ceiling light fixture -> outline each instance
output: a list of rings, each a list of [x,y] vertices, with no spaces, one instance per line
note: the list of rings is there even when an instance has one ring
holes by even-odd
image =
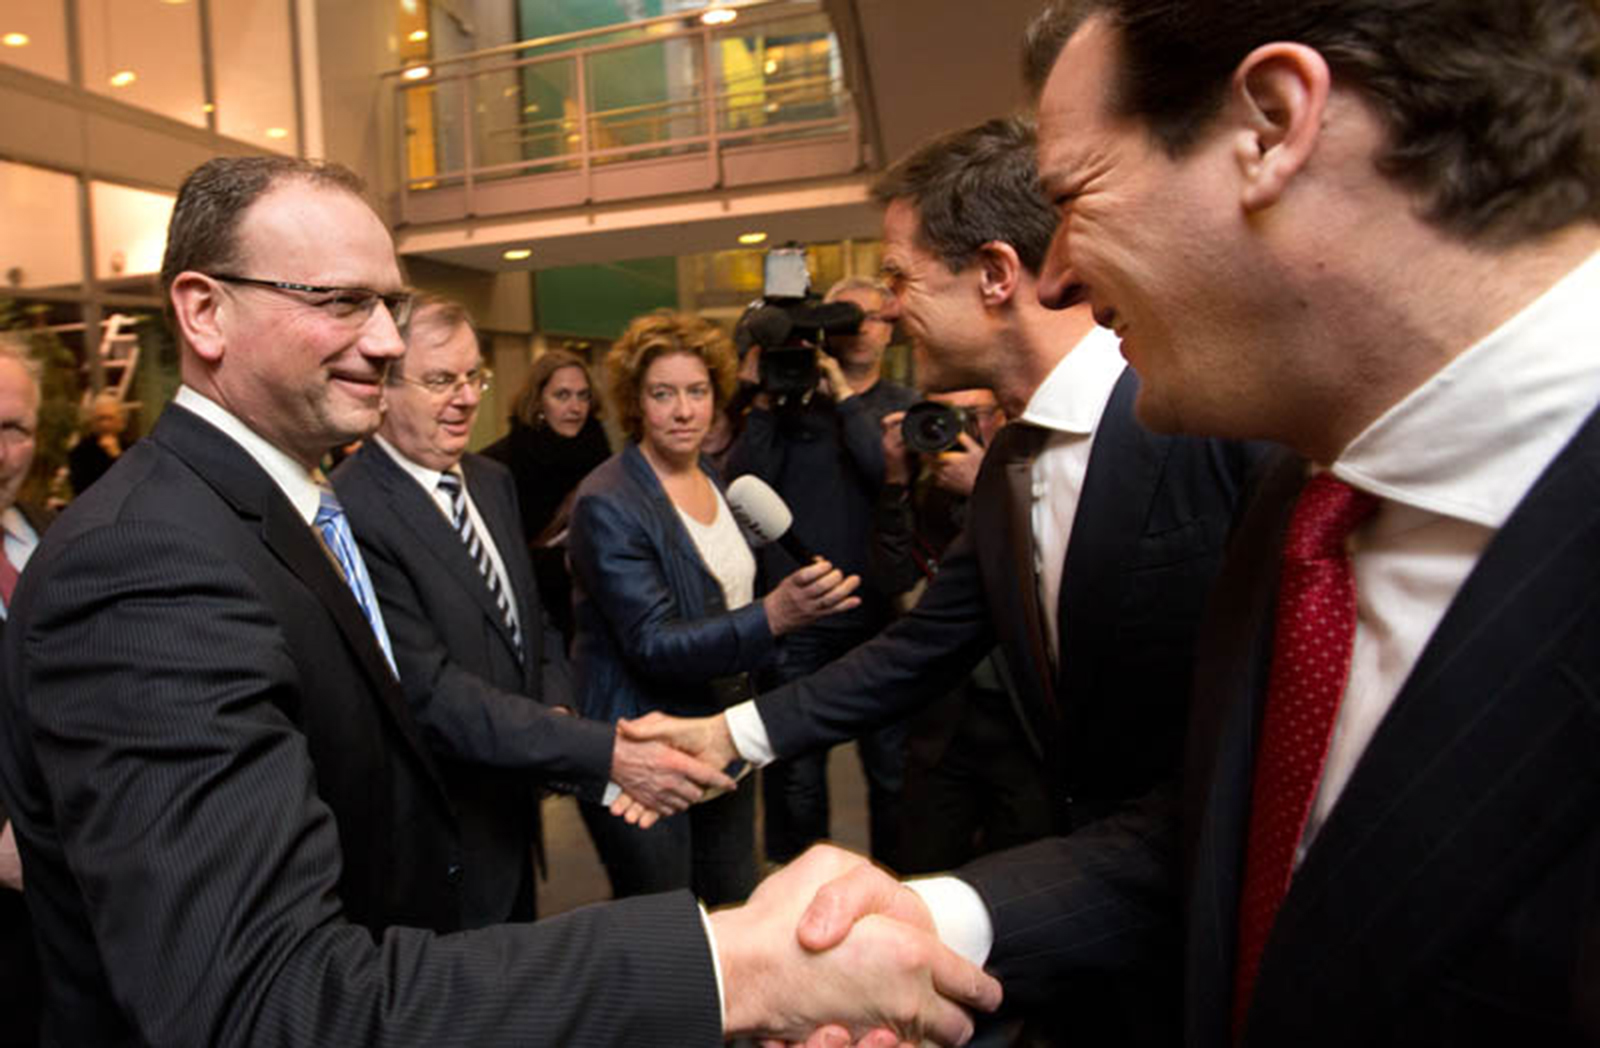
[[[128,85],[132,83],[138,78],[134,71],[125,69],[117,72],[108,79],[111,86],[120,88]]]
[[[415,81],[425,79],[432,75],[431,67],[424,65],[418,65],[407,67],[401,75],[403,79]]]
[[[532,254],[531,249],[525,248],[517,248],[504,251],[502,255],[503,259],[507,261],[521,261],[529,259]]]
[[[0,37],[0,41],[4,46],[16,48],[27,46],[30,42],[30,38],[27,34],[19,32],[9,32]]]
[[[264,132],[266,137],[270,139],[284,139],[288,137],[288,132],[286,128],[280,127],[269,127]]]
[[[410,42],[419,43],[426,41],[429,37],[429,32],[425,29],[418,29],[409,33],[407,38]]]
[[[700,18],[701,23],[708,26],[713,25],[727,24],[735,20],[738,16],[737,10],[719,5],[713,5],[701,13]]]
[[[743,245],[752,246],[765,242],[769,236],[766,232],[757,231],[741,234],[738,238],[738,242]]]

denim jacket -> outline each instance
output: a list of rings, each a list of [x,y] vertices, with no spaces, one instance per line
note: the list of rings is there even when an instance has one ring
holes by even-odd
[[[777,648],[760,600],[729,613],[719,583],[704,564],[677,511],[636,443],[599,465],[578,487],[567,542],[574,580],[575,661],[580,709],[586,717],[613,721],[658,709],[681,716],[713,714],[747,693],[743,675],[768,663]],[[721,488],[707,461],[700,467]]]

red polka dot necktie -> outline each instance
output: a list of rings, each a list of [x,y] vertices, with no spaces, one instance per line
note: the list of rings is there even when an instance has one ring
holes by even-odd
[[[1267,701],[1254,774],[1244,885],[1241,900],[1233,1017],[1235,1034],[1241,1035],[1263,949],[1292,874],[1295,854],[1316,793],[1348,675],[1356,620],[1356,592],[1347,549],[1348,535],[1376,509],[1379,500],[1321,472],[1306,485],[1293,510],[1283,550]]]

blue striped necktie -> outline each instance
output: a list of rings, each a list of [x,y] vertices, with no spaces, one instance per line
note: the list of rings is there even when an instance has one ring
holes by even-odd
[[[332,489],[319,486],[320,499],[314,522],[327,549],[333,554],[358,605],[369,623],[391,669],[399,676],[385,624],[363,561],[360,557],[343,509]]]
[[[466,494],[460,477],[452,472],[443,472],[437,485],[446,495],[450,503],[453,524],[467,551],[469,558],[475,563],[511,634],[518,658],[523,657],[523,643],[521,631],[512,607],[509,595],[495,567],[489,551],[477,533],[466,504]]]

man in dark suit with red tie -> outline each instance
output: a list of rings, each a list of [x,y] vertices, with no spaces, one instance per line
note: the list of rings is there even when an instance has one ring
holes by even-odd
[[[1132,813],[962,869],[940,911],[941,930],[963,929],[1014,999],[1047,999],[1076,979],[1168,952],[1185,960],[1184,1042],[1192,1047],[1600,1044],[1600,321],[1600,7],[1591,0],[1336,0],[1066,0],[1037,22],[1031,52],[1041,95],[1041,178],[1061,217],[1039,294],[1056,307],[1089,303],[1142,378],[1137,414],[1154,428],[1278,440],[1289,449],[1267,467],[1238,526],[1201,634],[1185,779]],[[902,893],[863,873],[823,893],[818,945],[852,913]]]

